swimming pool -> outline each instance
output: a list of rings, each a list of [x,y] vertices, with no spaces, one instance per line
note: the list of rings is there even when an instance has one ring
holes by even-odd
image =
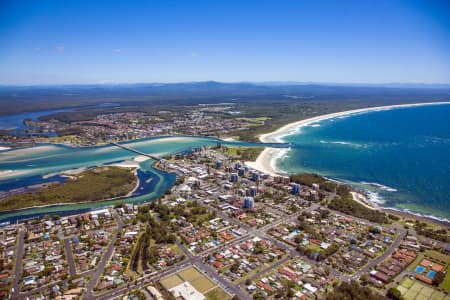
[[[420,274],[424,272],[425,268],[424,267],[419,265],[419,266],[416,267],[415,271],[416,273],[420,273]]]
[[[429,271],[426,276],[430,279],[433,279],[435,276],[436,272],[434,271]]]

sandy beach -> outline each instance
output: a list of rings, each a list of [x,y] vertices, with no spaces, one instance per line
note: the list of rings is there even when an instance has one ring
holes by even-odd
[[[258,137],[261,142],[283,142],[282,137],[298,131],[301,127],[310,125],[324,120],[356,114],[377,111],[390,110],[390,109],[414,107],[418,106],[450,104],[450,102],[429,102],[427,103],[423,103],[405,104],[384,106],[372,107],[357,109],[322,115],[302,120],[285,125],[273,132],[263,134]],[[258,157],[255,162],[245,162],[248,166],[261,172],[273,175],[282,175],[283,173],[275,168],[274,164],[277,156],[281,156],[286,149],[274,148],[266,148]]]
[[[259,140],[266,143],[273,142],[283,142],[282,137],[298,131],[301,127],[310,125],[321,121],[338,117],[348,116],[353,114],[394,109],[429,105],[435,105],[450,104],[450,102],[435,102],[431,103],[422,103],[395,105],[365,108],[346,111],[323,115],[302,120],[288,124],[271,133],[263,134],[259,136]],[[284,175],[288,175],[276,169],[275,164],[277,158],[282,156],[290,149],[270,148],[265,148],[254,162],[245,162],[246,165],[261,172],[275,176]],[[404,217],[408,216],[409,218],[427,220],[437,223],[449,225],[444,221],[439,221],[423,216],[419,216],[406,212],[401,212],[397,210],[383,208],[384,211]],[[362,194],[354,192],[352,194],[354,200],[370,209],[382,209],[377,204],[370,201]]]
[[[136,162],[142,162],[146,161],[150,159],[149,157],[142,155],[140,155],[134,158],[135,163]]]

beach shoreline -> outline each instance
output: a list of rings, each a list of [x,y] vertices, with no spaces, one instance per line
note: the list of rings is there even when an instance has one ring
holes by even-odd
[[[333,113],[309,118],[287,124],[272,132],[264,134],[258,136],[259,140],[264,143],[277,142],[283,142],[282,137],[298,132],[301,127],[306,126],[326,120],[341,117],[364,113],[402,108],[435,105],[448,105],[450,102],[427,102],[425,103],[402,104],[396,105],[370,107]],[[250,167],[263,173],[273,176],[287,176],[288,174],[276,169],[275,164],[276,161],[286,149],[270,148],[266,147],[261,153],[254,162],[244,162]],[[446,220],[442,220],[427,216],[418,215],[412,212],[402,211],[395,209],[381,206],[371,201],[366,197],[359,193],[353,195],[353,200],[369,208],[383,211],[398,216],[415,220],[425,220],[437,224],[449,226],[450,223]],[[360,199],[362,195],[364,199]]]
[[[278,143],[283,142],[282,137],[292,134],[298,131],[301,127],[306,126],[326,120],[340,117],[349,116],[355,114],[364,113],[402,108],[407,108],[411,107],[435,105],[448,105],[450,102],[426,102],[422,103],[405,104],[370,107],[339,112],[322,115],[301,120],[287,124],[272,132],[259,135],[258,138],[262,143]],[[274,160],[276,160],[276,154],[278,154],[282,151],[286,151],[286,149],[272,148],[266,147],[254,162],[246,162],[247,165],[261,172],[276,176],[279,175],[287,175],[281,171],[276,169],[274,165]]]

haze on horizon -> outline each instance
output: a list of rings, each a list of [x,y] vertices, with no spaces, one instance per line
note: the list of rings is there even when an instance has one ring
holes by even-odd
[[[233,1],[88,1],[29,1],[18,0],[0,2],[0,85],[124,83],[152,82],[208,81],[237,82],[242,81],[257,82],[278,81],[337,83],[450,83],[450,3],[444,0],[418,1],[399,0],[359,1]]]

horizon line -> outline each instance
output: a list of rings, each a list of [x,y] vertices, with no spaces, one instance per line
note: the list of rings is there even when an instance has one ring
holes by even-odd
[[[436,83],[414,82],[391,82],[379,83],[357,82],[337,82],[303,81],[288,81],[290,80],[282,81],[229,81],[201,80],[199,81],[185,81],[163,82],[139,81],[135,82],[104,82],[82,83],[52,83],[20,84],[6,84],[0,83],[0,88],[9,87],[53,87],[76,86],[107,86],[146,85],[164,85],[187,84],[215,83],[218,84],[249,84],[257,86],[284,86],[295,85],[299,86],[304,85],[341,86],[378,87],[376,86],[387,87],[433,87],[431,86],[440,87],[450,87],[450,83]]]

